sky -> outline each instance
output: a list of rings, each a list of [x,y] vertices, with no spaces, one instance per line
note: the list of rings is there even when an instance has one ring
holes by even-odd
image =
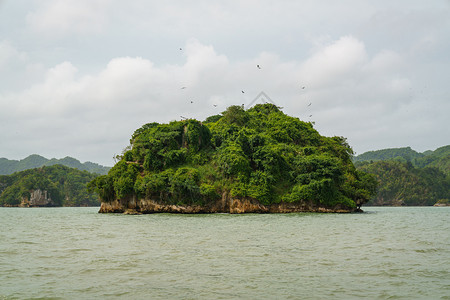
[[[183,117],[204,120],[209,116],[221,113],[232,105],[248,105],[271,101],[282,108],[284,113],[307,122],[314,122],[314,128],[323,136],[344,136],[357,155],[374,150],[409,146],[420,153],[450,144],[450,0],[340,0],[201,0],[193,1],[171,0],[164,1],[142,0],[125,1],[113,0],[0,0],[0,157],[19,160],[31,154],[38,154],[48,158],[73,157],[83,162],[89,161],[108,166],[114,165],[113,157],[122,153],[135,130],[150,122],[166,123]],[[255,98],[263,91],[269,98]]]

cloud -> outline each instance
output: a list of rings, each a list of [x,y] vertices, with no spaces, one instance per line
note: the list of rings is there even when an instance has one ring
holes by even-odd
[[[344,36],[330,45],[324,46],[315,53],[303,65],[304,75],[313,86],[328,85],[341,81],[344,76],[355,75],[356,70],[361,69],[362,64],[367,61],[367,54],[363,43],[352,36]]]
[[[83,73],[72,62],[66,61],[49,68],[40,81],[19,92],[0,95],[0,124],[5,130],[0,135],[0,139],[10,141],[3,148],[4,153],[15,153],[24,157],[31,151],[49,157],[62,157],[70,155],[82,160],[88,160],[111,165],[113,154],[119,154],[126,145],[133,131],[148,122],[166,122],[187,117],[203,120],[208,116],[222,112],[230,105],[250,104],[261,90],[266,92],[277,105],[283,106],[286,113],[308,121],[314,121],[320,133],[329,136],[336,135],[348,137],[351,145],[356,144],[358,152],[373,150],[374,141],[385,147],[411,145],[411,127],[420,137],[429,135],[434,129],[429,117],[442,126],[448,125],[439,108],[434,108],[413,89],[413,79],[408,76],[408,68],[402,56],[391,50],[382,50],[372,55],[367,52],[364,42],[352,36],[348,35],[314,49],[305,61],[285,61],[274,53],[262,52],[255,57],[239,61],[231,61],[226,55],[217,53],[214,47],[193,39],[189,40],[179,53],[185,58],[182,64],[157,65],[153,61],[140,57],[118,57],[111,59],[99,72]]]
[[[15,63],[22,63],[26,61],[27,57],[26,53],[18,51],[11,43],[5,40],[1,41],[0,42],[0,72],[5,69],[6,69],[7,65],[11,65]]]
[[[0,94],[5,93],[12,92],[15,90],[20,90],[25,87],[28,87],[30,82],[37,78],[41,79],[43,70],[45,73],[45,68],[42,68],[42,64],[32,62],[29,53],[18,49],[12,42],[5,40],[0,41]]]
[[[80,0],[76,1],[64,0],[52,0],[44,1],[36,10],[29,13],[26,18],[28,24],[33,31],[49,36],[60,36],[72,33],[78,34],[95,33],[102,32],[108,20],[106,12],[110,2],[109,0]]]
[[[8,62],[11,56],[18,57],[17,52],[8,42],[4,41],[3,40],[0,44],[0,68]]]
[[[403,59],[398,53],[391,50],[384,49],[378,53],[374,56],[366,67],[368,72],[378,73],[379,72],[394,71],[400,67],[401,69],[402,65]]]

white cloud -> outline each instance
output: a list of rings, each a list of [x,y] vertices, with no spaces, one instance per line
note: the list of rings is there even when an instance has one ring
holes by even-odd
[[[367,60],[367,56],[364,45],[362,42],[351,36],[346,36],[341,38],[333,43],[322,48],[304,63],[302,67],[304,70],[303,72],[309,83],[314,86],[327,86],[336,83],[336,80],[341,80],[345,77],[353,75],[357,75],[354,72],[361,69],[361,65]]]
[[[45,138],[48,144],[59,145],[53,150],[77,149],[76,157],[105,162],[104,157],[108,159],[125,147],[132,132],[146,122],[166,122],[185,116],[202,120],[210,115],[222,112],[228,105],[243,104],[248,105],[260,91],[265,91],[277,104],[285,107],[285,112],[308,121],[315,121],[321,134],[349,136],[351,142],[399,134],[396,129],[385,125],[394,123],[391,118],[403,117],[402,111],[408,103],[400,101],[410,92],[411,83],[408,78],[392,73],[392,64],[402,65],[399,55],[391,51],[383,51],[370,58],[362,41],[350,36],[345,36],[330,44],[319,49],[304,62],[284,62],[277,55],[265,52],[255,58],[238,62],[230,62],[223,54],[217,54],[212,46],[203,44],[196,40],[190,40],[183,49],[186,61],[183,65],[169,65],[157,66],[149,60],[139,57],[120,57],[112,59],[100,72],[82,76],[71,62],[63,62],[48,70],[41,83],[32,86],[22,92],[1,97],[0,104],[3,118],[12,124],[29,147],[43,153]],[[377,87],[376,91],[368,92],[367,87]],[[106,149],[99,150],[99,143],[106,145]],[[366,137],[364,132],[372,134]]]
[[[36,32],[51,36],[58,36],[73,33],[79,34],[82,33],[98,33],[102,31],[107,23],[107,16],[106,12],[110,2],[109,0],[79,0],[75,1],[65,0],[50,0],[42,2],[38,9],[29,13],[26,18],[31,29]]]
[[[4,39],[0,44],[0,138],[3,142],[0,156],[18,159],[32,153],[58,157],[70,156],[112,165],[112,156],[126,146],[132,132],[146,122],[165,122],[185,116],[200,119],[224,111],[228,105],[249,104],[260,91],[264,91],[288,114],[314,123],[321,134],[346,136],[357,152],[395,146],[417,146],[430,148],[444,145],[450,126],[444,111],[448,111],[448,59],[449,7],[430,2],[401,0],[396,2],[345,1],[338,3],[334,1],[246,1],[135,1],[127,2],[112,0],[36,0],[26,4],[16,1],[5,2],[0,13],[0,32]]]
[[[23,51],[10,42],[5,40],[0,42],[0,94],[12,92],[15,90],[20,90],[24,87],[29,87],[29,83],[33,81],[37,77],[42,78],[42,73],[46,68],[42,68],[42,64],[32,62],[28,52]]]
[[[378,72],[395,71],[397,69],[402,67],[403,61],[402,57],[397,53],[391,50],[384,49],[376,54],[367,65],[368,72],[372,72],[376,73]]]
[[[26,61],[27,57],[26,53],[18,51],[11,43],[5,40],[1,41],[0,42],[0,73],[4,67],[5,69],[7,64],[11,64],[15,61],[22,63]]]

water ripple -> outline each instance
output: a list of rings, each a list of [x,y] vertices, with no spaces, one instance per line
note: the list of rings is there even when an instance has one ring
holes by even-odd
[[[7,229],[0,232],[0,300],[19,299],[86,299],[101,298],[132,299],[300,299],[344,299],[359,298],[382,299],[450,299],[450,288],[448,263],[450,259],[450,208],[386,208],[372,207],[363,214],[349,214],[199,215],[179,215],[161,214],[134,216],[97,214],[97,208],[23,209],[0,209],[0,226]]]

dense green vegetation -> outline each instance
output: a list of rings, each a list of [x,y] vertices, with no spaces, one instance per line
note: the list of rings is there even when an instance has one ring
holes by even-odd
[[[450,144],[439,148],[434,151],[427,151],[420,153],[413,150],[409,147],[386,149],[366,152],[353,158],[353,160],[357,166],[361,162],[369,162],[389,160],[394,160],[406,163],[409,162],[415,167],[421,168],[430,167],[438,168],[447,175],[450,175]]]
[[[360,170],[375,175],[379,184],[378,194],[369,201],[368,205],[405,205],[412,206],[433,205],[436,203],[445,204],[450,202],[450,146],[444,146],[433,151],[429,151],[422,153],[418,153],[410,148],[388,149],[368,152],[356,157],[356,167]]]
[[[109,171],[110,167],[105,167],[95,163],[89,162],[82,163],[76,159],[71,157],[67,157],[60,159],[51,158],[50,160],[37,154],[33,154],[19,161],[15,160],[11,160],[4,158],[0,158],[0,175],[9,175],[24,170],[38,168],[44,166],[58,165],[63,165],[72,168],[88,171],[92,173],[105,174]]]
[[[97,206],[100,204],[96,195],[88,192],[86,187],[88,182],[92,181],[98,175],[72,168],[60,165],[53,165],[34,169],[30,169],[9,175],[0,175],[0,206],[15,206],[19,205],[24,197],[29,200],[31,191],[39,189],[43,191],[47,191],[51,196],[54,206]]]
[[[434,167],[440,170],[448,176],[450,176],[450,145],[441,147],[434,151],[430,151],[424,152],[424,156],[421,158],[412,160],[412,164],[416,167],[424,168],[427,167]]]
[[[351,159],[352,150],[343,137],[325,137],[320,135],[311,124],[286,115],[273,104],[264,104],[245,110],[239,106],[232,106],[220,115],[208,117],[203,123],[195,120],[174,121],[168,124],[149,123],[136,130],[130,141],[130,145],[123,154],[120,161],[105,175],[98,177],[89,184],[90,189],[98,193],[102,201],[107,202],[134,196],[156,200],[168,204],[190,205],[195,204],[204,205],[221,198],[224,192],[239,198],[253,198],[266,205],[282,202],[299,202],[303,201],[329,207],[337,205],[348,208],[353,208],[367,202],[376,190],[375,177],[355,169]]]
[[[373,151],[369,151],[354,157],[353,160],[354,162],[365,161],[371,161],[388,160],[393,159],[403,161],[411,161],[414,159],[420,158],[425,155],[417,152],[409,147],[404,147],[402,148],[395,148],[385,149]]]

